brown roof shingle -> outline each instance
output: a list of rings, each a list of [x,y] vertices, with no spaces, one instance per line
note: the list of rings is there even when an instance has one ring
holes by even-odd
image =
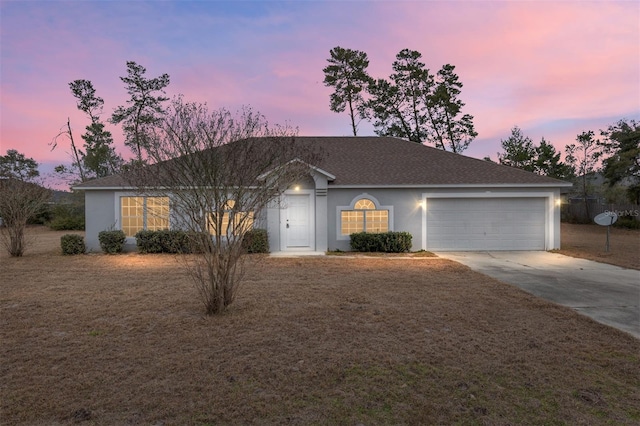
[[[565,182],[510,167],[449,152],[397,138],[387,137],[297,137],[299,142],[321,147],[325,154],[318,167],[336,176],[333,185],[347,186],[351,185],[376,186],[433,185],[471,185],[494,184],[566,185]]]
[[[335,176],[330,186],[395,186],[470,185],[517,185],[566,186],[571,185],[566,182],[514,168],[441,150],[401,139],[389,137],[364,136],[366,137],[295,137],[295,143],[321,150],[321,160],[315,166]],[[77,189],[95,189],[125,186],[124,181],[118,174],[78,185]]]

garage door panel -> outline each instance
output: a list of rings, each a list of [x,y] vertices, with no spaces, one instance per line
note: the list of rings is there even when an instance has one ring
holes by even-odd
[[[493,250],[545,250],[545,212],[546,200],[542,198],[525,198],[439,199],[427,199],[427,249],[436,251]]]

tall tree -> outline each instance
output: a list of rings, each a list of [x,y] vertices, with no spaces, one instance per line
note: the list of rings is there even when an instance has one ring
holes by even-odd
[[[112,115],[111,121],[114,125],[122,123],[125,136],[125,143],[133,152],[139,163],[143,163],[145,155],[150,143],[150,134],[153,127],[159,123],[165,111],[162,103],[168,100],[163,94],[170,81],[168,73],[158,77],[150,78],[145,77],[146,69],[142,66],[132,61],[127,61],[127,77],[119,77],[125,84],[128,94],[132,97],[127,102],[127,106],[118,106]]]
[[[38,164],[34,159],[26,157],[25,155],[13,149],[8,149],[6,155],[0,157],[0,178],[12,178],[23,181],[30,181],[39,176]]]
[[[522,169],[527,171],[534,172],[535,170],[535,166],[536,150],[532,141],[529,137],[523,135],[522,131],[518,126],[514,126],[511,131],[511,135],[506,139],[501,141],[501,143],[504,153],[498,153],[498,158],[500,163],[505,165]]]
[[[116,152],[113,146],[113,140],[111,132],[107,131],[100,118],[104,105],[104,101],[101,97],[97,97],[95,90],[91,81],[85,80],[75,80],[69,84],[73,95],[77,100],[77,108],[81,111],[85,112],[90,118],[91,122],[86,128],[86,133],[81,136],[85,142],[83,156],[84,170],[92,175],[88,177],[99,178],[113,174],[119,171],[123,163],[122,159]]]
[[[435,89],[432,93],[427,92],[425,101],[429,124],[428,141],[432,143],[438,148],[456,153],[464,151],[477,135],[473,122],[473,116],[469,114],[464,114],[460,117],[462,107],[466,105],[458,97],[461,92],[462,84],[454,72],[455,66],[446,63],[437,73]]]
[[[514,126],[511,131],[511,135],[506,140],[500,140],[504,153],[498,153],[498,158],[500,163],[506,165],[519,168],[542,175],[558,179],[569,179],[573,178],[574,174],[573,168],[561,161],[561,152],[557,152],[555,147],[542,138],[540,143],[537,147],[530,138],[524,135],[522,131],[518,126]]]
[[[610,187],[623,181],[627,181],[628,185],[628,196],[630,200],[637,203],[640,197],[640,123],[634,120],[627,120],[623,119],[612,125],[606,130],[601,130],[601,134],[604,138],[600,144],[603,149],[603,154],[609,156],[603,160],[603,173]]]
[[[416,50],[403,49],[397,54],[392,66],[393,72],[388,80],[384,79],[371,80],[368,89],[370,97],[364,104],[364,116],[372,121],[377,135],[401,137],[419,143],[429,143],[440,149],[458,153],[464,151],[477,135],[473,122],[473,115],[462,113],[463,102],[458,98],[461,92],[462,84],[454,71],[455,67],[449,64],[444,65],[435,77],[421,60],[422,54]]]
[[[181,98],[176,98],[161,122],[156,126],[146,148],[152,165],[132,168],[129,175],[131,183],[141,194],[170,197],[172,210],[181,214],[176,219],[176,225],[190,231],[193,256],[185,258],[185,265],[201,296],[207,314],[222,313],[233,301],[243,273],[244,251],[242,245],[244,237],[264,209],[293,183],[309,173],[308,164],[314,164],[317,159],[310,150],[299,150],[293,142],[294,130],[288,127],[270,127],[263,116],[247,108],[235,115],[224,109],[211,111],[205,105],[183,102]]]
[[[371,78],[367,72],[369,61],[366,53],[358,50],[347,49],[337,46],[330,50],[329,65],[323,69],[325,76],[324,81],[324,85],[328,87],[334,87],[334,91],[330,97],[330,110],[339,113],[343,112],[348,109],[353,135],[357,137],[357,128],[363,114],[364,102],[363,93],[371,82]]]
[[[542,138],[540,145],[535,147],[535,152],[534,171],[539,174],[550,177],[563,180],[574,178],[574,171],[572,167],[561,161],[561,152],[556,151],[555,147]]]
[[[419,143],[425,142],[428,136],[427,121],[425,114],[425,98],[431,91],[434,84],[434,78],[421,60],[422,55],[418,52],[408,49],[404,49],[397,54],[392,66],[394,71],[389,80],[379,79],[373,82],[369,88],[371,98],[366,104],[368,117],[373,118],[377,135],[401,137]]]
[[[590,194],[590,186],[589,182],[594,173],[598,171],[597,166],[602,155],[602,149],[599,140],[595,139],[595,135],[593,131],[586,131],[576,137],[576,143],[566,146],[565,150],[567,163],[573,167],[578,180],[580,193],[583,198],[587,216],[590,217],[590,212],[588,198]]]

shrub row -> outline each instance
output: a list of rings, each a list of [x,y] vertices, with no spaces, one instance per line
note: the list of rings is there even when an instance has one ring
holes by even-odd
[[[190,253],[193,249],[193,234],[189,232],[178,230],[171,230],[149,231],[140,231],[135,235],[137,248],[140,253]],[[242,245],[247,253],[267,253],[269,250],[268,237],[267,231],[263,229],[254,229],[245,233]]]
[[[151,231],[143,230],[135,234],[136,245],[140,253],[191,253],[192,234],[186,231],[174,230],[167,230]],[[252,229],[245,234],[242,245],[247,253],[269,253],[268,235],[266,229]],[[126,236],[122,230],[100,231],[98,237],[102,251],[109,254],[114,254],[123,252]],[[85,252],[84,236],[73,234],[67,234],[61,237],[61,247],[64,255],[81,254]]]
[[[137,248],[140,253],[190,253],[190,240],[188,232],[177,230],[162,230],[156,231],[142,230],[135,234]]]
[[[412,235],[407,232],[366,233],[365,231],[360,233],[354,233],[350,235],[350,246],[353,251],[366,252],[376,252],[399,253],[410,251],[412,246]]]

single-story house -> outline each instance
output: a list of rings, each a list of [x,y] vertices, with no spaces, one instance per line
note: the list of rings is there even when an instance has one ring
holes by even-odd
[[[446,251],[513,250],[547,250],[560,248],[560,190],[572,184],[518,169],[452,153],[397,138],[373,137],[295,137],[292,143],[313,145],[321,148],[324,154],[317,164],[310,165],[308,176],[290,187],[264,211],[255,213],[254,227],[267,228],[271,252],[324,252],[328,250],[350,250],[350,234],[356,232],[406,231],[412,235],[413,250]],[[166,220],[146,220],[142,209],[135,209],[131,202],[136,196],[136,192],[116,175],[83,183],[75,188],[85,192],[86,225],[86,244],[89,250],[99,250],[98,232],[108,229],[123,229],[128,236],[127,244],[134,245],[133,235],[139,230],[172,227],[171,214],[167,213]],[[151,199],[145,201],[145,208],[171,212],[171,200]]]

